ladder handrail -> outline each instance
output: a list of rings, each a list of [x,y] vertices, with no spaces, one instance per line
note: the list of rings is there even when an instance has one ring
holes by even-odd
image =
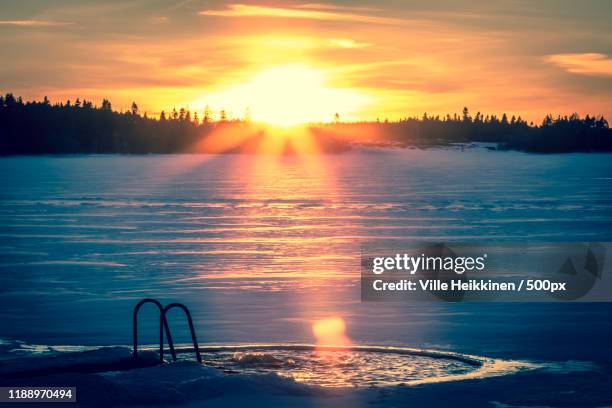
[[[166,306],[163,310],[163,316],[167,330],[167,336],[169,345],[173,355],[173,358],[176,362],[176,359],[172,337],[170,335],[169,327],[166,316],[167,312],[171,309],[177,307],[183,310],[186,316],[191,334],[193,344],[196,355],[197,361],[201,363],[202,360],[195,332],[191,315],[187,307],[180,303],[171,303]]]
[[[135,305],[133,312],[133,358],[136,359],[138,355],[138,314],[142,306],[147,303],[152,303],[158,307],[160,313],[159,328],[160,347],[159,348],[160,363],[164,363],[164,329],[173,361],[176,361],[176,354],[166,314],[170,310],[177,307],[183,310],[186,316],[188,323],[196,356],[198,362],[202,363],[202,360],[191,315],[187,307],[180,303],[172,303],[164,307],[158,300],[150,298],[144,298]]]
[[[138,314],[142,306],[147,303],[152,303],[156,305],[159,310],[160,314],[159,330],[160,342],[159,357],[160,355],[160,363],[163,363],[164,349],[164,337],[163,331],[165,328],[166,336],[170,338],[170,333],[169,328],[165,319],[164,309],[161,303],[155,299],[149,298],[144,298],[134,307],[133,314],[133,356],[136,360],[138,353]],[[170,351],[175,361],[176,357],[173,343],[169,342]]]

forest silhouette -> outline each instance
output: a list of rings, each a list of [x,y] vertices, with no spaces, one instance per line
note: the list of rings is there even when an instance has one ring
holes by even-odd
[[[0,97],[0,155],[34,154],[98,154],[111,153],[134,154],[161,153],[214,153],[204,148],[201,141],[212,136],[217,130],[230,128],[243,134],[244,141],[223,153],[256,153],[257,142],[267,130],[264,125],[252,122],[248,117],[243,119],[229,119],[225,111],[221,111],[217,120],[213,120],[210,110],[206,109],[201,116],[183,108],[151,117],[140,112],[137,104],[133,103],[130,110],[122,112],[113,111],[110,101],[105,99],[99,107],[86,100],[51,104],[46,97],[41,101],[25,101],[9,93]],[[544,153],[612,151],[612,132],[605,117],[586,116],[582,118],[575,114],[568,116],[546,116],[540,124],[528,123],[520,117],[484,115],[479,112],[472,116],[466,106],[460,115],[412,117],[395,121],[342,122],[337,113],[329,123],[314,123],[306,125],[323,152],[336,153],[348,150],[355,145],[370,145],[406,147],[410,146],[423,147],[481,142],[496,143],[498,148]]]

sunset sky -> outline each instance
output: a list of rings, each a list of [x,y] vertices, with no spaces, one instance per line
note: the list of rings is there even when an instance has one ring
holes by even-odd
[[[215,111],[226,109],[233,117],[243,117],[248,107],[255,119],[268,120],[281,115],[288,120],[331,120],[336,111],[345,119],[394,119],[411,115],[458,113],[466,104],[474,112],[519,114],[538,123],[546,113],[568,114],[573,112],[612,115],[612,2],[608,1],[423,1],[333,1],[310,3],[302,1],[242,2],[195,0],[52,1],[22,0],[0,3],[0,92],[12,92],[27,99],[49,96],[52,102],[83,97],[99,105],[103,97],[112,100],[114,109],[127,109],[133,100],[149,114],[182,106],[201,111],[207,103]]]

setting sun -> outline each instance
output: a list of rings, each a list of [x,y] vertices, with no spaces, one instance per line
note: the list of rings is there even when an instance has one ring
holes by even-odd
[[[199,107],[209,105],[215,109],[225,109],[234,117],[244,117],[249,111],[253,120],[283,126],[289,126],[308,122],[331,121],[337,112],[343,118],[349,117],[369,100],[367,96],[353,89],[347,89],[335,88],[328,85],[329,78],[323,70],[313,68],[302,65],[285,65],[261,70],[245,82],[222,90],[204,95],[193,104]]]

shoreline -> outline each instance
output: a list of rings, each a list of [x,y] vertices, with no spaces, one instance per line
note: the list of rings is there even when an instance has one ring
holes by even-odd
[[[529,369],[519,369],[503,375],[475,376],[466,375],[451,381],[419,381],[405,384],[378,387],[330,388],[305,384],[273,374],[223,374],[215,368],[184,360],[178,362],[123,371],[76,374],[56,372],[42,377],[0,379],[0,385],[10,387],[69,385],[76,387],[78,406],[91,407],[127,406],[134,407],[145,406],[156,401],[156,406],[181,407],[211,406],[238,407],[247,403],[251,406],[269,406],[276,404],[299,407],[316,406],[381,406],[415,404],[431,406],[448,406],[449,400],[440,398],[441,394],[451,396],[454,404],[478,407],[545,406],[602,406],[612,398],[605,381],[610,372],[610,366],[595,366],[580,362],[542,363]],[[203,345],[203,351],[209,350],[276,347],[283,348],[312,348],[314,345],[228,345],[214,347]],[[419,352],[423,350],[367,346],[355,346],[359,349],[395,353],[408,350]],[[115,349],[111,355],[114,360],[120,355],[131,356],[129,348]],[[441,352],[441,358],[452,356],[463,357],[454,353]],[[430,355],[437,355],[438,351],[424,351]],[[189,352],[189,347],[181,348],[181,352]]]

